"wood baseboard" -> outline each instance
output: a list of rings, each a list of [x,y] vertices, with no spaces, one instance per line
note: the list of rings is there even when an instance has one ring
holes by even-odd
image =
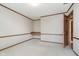
[[[42,39],[40,38],[31,38],[34,39]]]
[[[53,43],[60,44],[65,44],[63,43],[55,42],[47,41],[41,40],[41,42]]]
[[[79,56],[73,49],[72,50],[76,56]]]
[[[72,38],[79,40],[79,38],[75,37]]]
[[[41,35],[65,35],[63,34],[57,34],[45,33],[41,33]]]

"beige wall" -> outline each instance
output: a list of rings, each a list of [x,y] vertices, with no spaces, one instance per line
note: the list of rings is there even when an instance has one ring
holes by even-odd
[[[0,7],[0,36],[14,35],[19,34],[28,33],[32,32],[32,21],[20,15],[15,13],[15,12],[9,10],[1,6]],[[10,46],[18,43],[24,41],[28,40],[32,38],[31,34],[27,34],[27,35],[16,36],[10,37],[0,38],[0,49],[2,49]]]
[[[38,21],[33,21],[33,32],[40,32],[41,30],[40,24],[41,26],[40,20],[36,20]]]
[[[0,36],[11,35],[17,34],[28,33],[32,32],[32,21],[20,15],[15,13],[15,12],[9,10],[1,6],[0,7]]]
[[[74,30],[73,33],[74,37],[79,38],[79,4],[75,4],[74,9],[73,22],[74,22],[73,25],[74,26],[73,29]],[[73,41],[73,48],[75,52],[79,55],[79,40],[75,39]]]
[[[63,14],[59,14],[59,15],[50,16],[41,18],[41,33],[44,33],[53,34],[53,35],[41,35],[41,40],[49,41],[54,42],[56,42],[63,43],[64,39],[64,18]],[[54,34],[58,34],[58,35],[56,35]],[[59,35],[59,34],[63,34],[61,35]]]

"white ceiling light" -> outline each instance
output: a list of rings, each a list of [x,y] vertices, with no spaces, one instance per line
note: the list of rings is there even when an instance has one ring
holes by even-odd
[[[37,6],[41,3],[28,3],[33,6]]]

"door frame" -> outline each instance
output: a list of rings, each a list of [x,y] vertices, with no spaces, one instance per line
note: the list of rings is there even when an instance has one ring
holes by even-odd
[[[69,22],[71,22],[71,28],[70,26],[71,30],[71,34],[70,32],[71,36],[71,40],[70,38],[71,41],[69,42],[70,46],[70,48],[74,49],[73,48],[73,9],[70,14],[68,16]]]
[[[64,47],[68,46],[68,27],[69,29],[68,25],[69,26],[68,22],[69,24],[68,20],[68,16],[64,15]]]
[[[64,47],[68,46],[70,44],[71,46],[70,46],[73,49],[73,11],[71,11],[71,13],[68,16],[64,15]],[[71,34],[71,39],[69,39],[69,34]],[[71,30],[71,33],[68,31]],[[72,40],[72,43],[69,40]],[[71,20],[71,23],[70,23],[70,20]],[[71,26],[70,25],[71,24]],[[69,28],[69,27],[71,27]],[[72,19],[72,20],[71,19]],[[71,29],[70,28],[71,28]]]

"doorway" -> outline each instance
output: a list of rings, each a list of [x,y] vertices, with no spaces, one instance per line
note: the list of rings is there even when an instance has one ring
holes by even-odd
[[[68,46],[72,48],[73,50],[73,10],[68,16],[64,15],[64,47]]]

